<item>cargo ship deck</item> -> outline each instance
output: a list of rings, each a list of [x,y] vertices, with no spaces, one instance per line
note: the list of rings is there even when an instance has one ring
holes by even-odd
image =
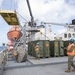
[[[8,61],[8,62],[5,67],[5,70],[3,74],[6,75],[36,75],[34,74],[39,75],[75,75],[75,72],[65,73],[65,71],[67,68],[67,60],[68,60],[67,56],[61,57],[55,57],[51,58],[53,57],[47,58],[41,58],[40,60],[36,60],[34,57],[30,56],[28,56],[28,60],[27,61],[22,63],[18,63],[14,61]],[[74,61],[75,63],[75,59],[74,57]]]

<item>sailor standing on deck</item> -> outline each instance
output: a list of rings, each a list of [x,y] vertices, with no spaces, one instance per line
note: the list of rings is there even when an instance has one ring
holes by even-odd
[[[71,70],[71,65],[74,69],[71,71],[74,71],[75,73],[75,64],[74,66],[73,60],[75,53],[75,46],[74,42],[75,40],[74,39],[70,39],[69,45],[68,45],[67,49],[68,61],[68,70],[64,71],[67,72],[71,72],[70,68]]]
[[[40,59],[39,47],[39,43],[37,43],[35,47],[36,57],[36,59]]]

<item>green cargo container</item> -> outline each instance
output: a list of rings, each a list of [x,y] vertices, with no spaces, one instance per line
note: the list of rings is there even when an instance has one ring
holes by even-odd
[[[50,53],[49,46],[49,40],[44,40],[43,43],[43,47],[44,53],[44,57],[50,57]]]
[[[31,55],[32,55],[32,43],[30,42],[28,42],[28,54]]]
[[[64,42],[63,41],[59,41],[59,54],[60,56],[64,56],[64,50],[60,47],[64,47]]]
[[[33,46],[32,49],[32,56],[36,57],[34,56],[36,56],[35,49],[36,44],[39,43],[39,49],[40,57],[44,57],[43,48],[43,41],[38,40],[36,41],[32,41]]]
[[[30,42],[28,42],[28,53],[30,56]]]
[[[64,41],[64,47],[66,47],[66,49],[69,43],[69,41]],[[64,55],[67,56],[67,50],[64,50]]]
[[[35,46],[36,44],[33,40],[32,43],[32,56],[36,56],[35,50]]]
[[[28,54],[29,54],[35,57],[36,56],[35,49],[36,44],[39,43],[39,49],[40,57],[49,57],[50,55],[49,45],[49,41],[47,40],[38,40],[36,41],[31,41],[31,45],[29,42],[29,47],[31,48],[28,48]]]
[[[53,56],[59,56],[59,48],[58,41],[50,41],[50,55]]]

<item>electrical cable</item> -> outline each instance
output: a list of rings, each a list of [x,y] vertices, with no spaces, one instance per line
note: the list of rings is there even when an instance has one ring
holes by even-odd
[[[21,17],[23,18],[21,19],[24,19],[27,23],[28,21],[16,11],[17,14]]]

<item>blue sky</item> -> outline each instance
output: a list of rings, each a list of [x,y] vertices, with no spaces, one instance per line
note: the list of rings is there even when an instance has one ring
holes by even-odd
[[[43,21],[47,22],[60,23],[65,23],[63,24],[67,23],[71,23],[71,20],[74,19],[75,19],[75,0],[29,0],[30,2],[31,7],[33,15],[35,20],[39,20],[40,22]],[[28,7],[26,1],[27,0],[0,0],[0,10],[8,9],[9,10],[15,10],[15,8],[17,12],[21,15],[28,21],[30,20],[30,17]],[[8,25],[0,15],[0,27],[1,25],[0,30],[0,46],[2,43],[6,43],[8,42],[7,33],[11,27],[11,26]],[[62,26],[51,26],[53,33],[59,33],[63,31],[64,30],[66,29]],[[24,21],[25,20],[20,19],[20,16],[19,19],[22,24]]]

